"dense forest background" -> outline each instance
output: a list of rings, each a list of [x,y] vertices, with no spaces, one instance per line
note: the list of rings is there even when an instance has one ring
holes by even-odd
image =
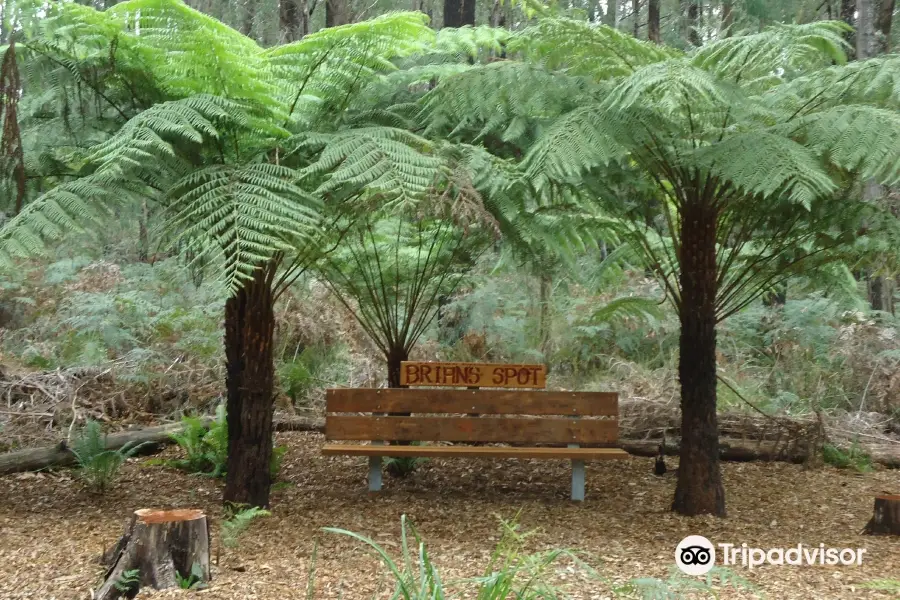
[[[323,388],[338,386],[373,387],[391,383],[398,334],[411,359],[547,363],[554,389],[619,390],[630,433],[655,436],[678,429],[679,312],[666,299],[671,274],[629,245],[615,215],[559,192],[569,202],[566,213],[545,215],[546,205],[525,205],[508,222],[473,228],[486,239],[458,248],[448,241],[434,255],[439,271],[423,269],[419,260],[436,239],[451,240],[440,224],[423,218],[374,220],[353,246],[351,234],[313,268],[292,271],[274,305],[276,409],[290,413],[320,412]],[[173,245],[166,207],[145,202],[115,204],[113,225],[60,232],[52,219],[35,227],[55,241],[30,258],[29,236],[4,238],[9,267],[0,276],[0,341],[7,408],[18,416],[5,422],[1,451],[35,444],[57,428],[89,417],[109,422],[147,422],[188,411],[212,413],[223,397],[226,376],[221,320],[237,278],[184,235]],[[839,257],[758,279],[761,295],[737,296],[719,325],[716,350],[719,411],[813,420],[827,414],[845,440],[872,441],[900,430],[900,326],[896,314],[900,253],[892,224],[873,237],[864,218],[858,241],[843,239]],[[538,12],[604,25],[667,48],[691,52],[733,36],[760,32],[773,25],[844,21],[856,29],[841,31],[851,61],[887,53],[896,42],[893,1],[752,0],[715,2],[648,0],[536,3],[463,0],[418,0],[402,5],[390,0],[269,0],[236,2],[192,0],[187,4],[269,48],[330,28],[400,11],[424,11],[432,28],[460,27],[463,34],[436,38],[456,51],[471,46],[468,64],[503,61],[506,42],[483,26],[522,31]],[[3,4],[4,89],[3,210],[10,219],[50,189],[82,176],[89,160],[83,150],[111,137],[113,121],[139,113],[136,104],[111,117],[100,109],[104,88],[86,86],[57,99],[58,88],[28,89],[31,63],[13,70],[15,38],[31,36],[50,8],[42,2],[9,0]],[[378,248],[388,248],[420,294],[432,294],[433,307],[408,316],[412,331],[395,331],[378,316],[390,313],[390,301],[366,284]],[[644,182],[611,173],[596,194],[643,202],[648,228],[666,215]],[[900,191],[869,180],[847,186],[845,199],[870,203],[882,217],[899,214]],[[495,150],[497,156],[521,157],[527,124],[513,121]],[[490,210],[459,193],[453,199],[456,224],[491,222],[478,212]],[[55,59],[87,82],[113,77],[99,59],[77,67]],[[465,109],[464,96],[445,97],[446,119]],[[425,292],[436,273],[449,273],[447,282]],[[116,2],[82,3],[103,11]],[[57,373],[54,378],[28,380],[36,373]]]

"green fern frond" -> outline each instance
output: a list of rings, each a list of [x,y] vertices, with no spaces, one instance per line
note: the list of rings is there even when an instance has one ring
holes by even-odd
[[[798,25],[776,25],[756,34],[723,38],[704,45],[692,54],[691,63],[696,67],[712,73],[720,79],[763,88],[779,83],[783,78],[835,63],[842,64],[847,60],[845,49],[847,45],[843,35],[852,28],[842,21],[818,21],[813,23]]]
[[[167,224],[175,240],[209,239],[221,250],[222,270],[226,284],[233,290],[239,288],[244,280],[251,278],[255,269],[278,251],[290,251],[318,222],[319,200],[297,185],[302,174],[287,167],[266,163],[259,163],[236,167],[216,165],[196,170],[173,185],[168,197],[172,215]]]
[[[677,51],[637,39],[613,28],[570,19],[541,19],[536,24],[525,29],[509,41],[508,52],[520,52],[530,61],[545,64],[547,68],[565,70],[568,74],[590,76],[596,81],[627,76],[642,66],[662,61],[680,55]]]

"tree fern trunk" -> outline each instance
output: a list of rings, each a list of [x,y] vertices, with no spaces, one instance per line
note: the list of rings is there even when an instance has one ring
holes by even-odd
[[[325,11],[325,15],[326,27],[334,27],[351,23],[352,21],[349,4],[349,0],[326,0]]]
[[[540,284],[539,299],[540,303],[539,322],[539,330],[540,350],[544,358],[544,363],[549,363],[550,339],[550,297],[552,289],[552,282],[548,273],[543,272],[540,277]]]
[[[648,39],[657,44],[661,44],[660,27],[660,0],[649,0],[648,9]]]
[[[639,38],[640,22],[640,7],[641,5],[640,0],[633,0],[633,16],[634,20],[633,27],[633,34],[635,38]]]
[[[723,36],[727,38],[732,36],[732,28],[734,19],[733,4],[733,0],[727,0],[722,3],[722,20],[721,29]]]
[[[227,399],[228,455],[224,501],[264,507],[269,505],[270,477],[270,464],[272,452],[274,383],[273,348],[274,330],[274,304],[272,281],[276,267],[274,263],[269,263],[256,271],[254,278],[225,303],[225,338],[227,369]]]
[[[716,300],[717,288],[716,237],[717,215],[715,209],[698,200],[687,205],[683,213],[680,285],[681,289],[679,378],[681,383],[682,439],[677,485],[672,510],[685,515],[709,514],[725,516],[725,498],[719,463],[719,447],[716,408],[717,399],[716,382]]]
[[[849,25],[854,28],[856,24],[855,16],[856,8],[856,0],[841,0],[839,17]],[[856,40],[855,32],[851,31],[845,34],[845,39],[851,47],[847,49],[848,57],[852,59],[855,54],[854,50],[856,46],[855,38]]]

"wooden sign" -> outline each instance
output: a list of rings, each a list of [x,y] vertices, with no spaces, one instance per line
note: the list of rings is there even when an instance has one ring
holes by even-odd
[[[403,361],[401,365],[400,384],[404,386],[480,387],[525,388],[546,388],[546,369],[544,365],[437,362],[411,362]]]

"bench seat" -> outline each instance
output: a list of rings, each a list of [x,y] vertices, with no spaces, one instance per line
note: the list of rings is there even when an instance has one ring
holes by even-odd
[[[541,447],[496,447],[474,446],[405,446],[383,445],[341,444],[326,444],[322,449],[322,455],[409,457],[435,458],[442,457],[493,458],[539,459],[553,459],[591,461],[623,459],[630,455],[620,448],[563,448]]]

